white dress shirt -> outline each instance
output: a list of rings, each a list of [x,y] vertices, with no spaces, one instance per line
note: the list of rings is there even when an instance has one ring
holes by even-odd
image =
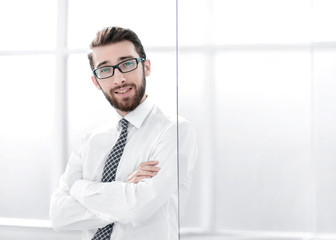
[[[51,199],[50,216],[53,228],[57,230],[82,230],[82,239],[91,240],[97,229],[113,222],[114,226],[111,236],[111,240],[178,240],[178,201],[180,196],[181,209],[184,205],[191,181],[191,174],[197,154],[196,139],[195,133],[189,122],[179,117],[178,125],[175,118],[166,117],[148,98],[135,109],[124,117],[129,123],[127,142],[116,173],[116,182],[101,182],[102,174],[106,158],[117,140],[121,130],[118,126],[99,129],[87,135],[82,141],[78,149],[73,152],[68,163],[65,171],[60,180],[59,187],[54,193]],[[140,163],[149,160],[159,161],[160,170],[157,175],[149,179],[145,179],[136,184],[125,182],[128,176],[138,167]],[[179,171],[179,188],[177,175]]]

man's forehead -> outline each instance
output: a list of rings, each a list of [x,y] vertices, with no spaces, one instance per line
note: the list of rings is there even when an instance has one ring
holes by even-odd
[[[132,42],[128,41],[123,41],[121,42],[108,44],[106,45],[95,47],[92,50],[92,54],[95,65],[96,66],[100,64],[102,62],[107,62],[110,64],[116,64],[123,60],[127,59],[128,58],[139,57]]]
[[[137,51],[136,50],[135,47],[132,42],[128,41],[123,41],[115,43],[110,43],[105,45],[94,47],[92,50],[95,55],[102,55],[105,53],[116,55],[120,55],[132,53]]]

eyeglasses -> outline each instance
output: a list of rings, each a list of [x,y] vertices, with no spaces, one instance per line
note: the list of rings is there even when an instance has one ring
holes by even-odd
[[[93,70],[93,74],[99,79],[103,79],[108,78],[114,75],[115,68],[116,69],[118,69],[121,73],[125,73],[130,72],[138,68],[138,63],[143,61],[146,59],[144,58],[133,58],[121,62],[118,64],[114,66],[105,66],[97,68]]]

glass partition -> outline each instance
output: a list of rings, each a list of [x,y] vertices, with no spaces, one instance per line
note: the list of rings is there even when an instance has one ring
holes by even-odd
[[[195,127],[199,140],[199,151],[190,198],[186,213],[182,219],[182,239],[197,239],[201,236],[205,239],[310,239],[335,237],[335,192],[333,187],[335,180],[335,151],[332,145],[334,141],[335,101],[335,54],[336,41],[334,28],[336,23],[334,11],[336,7],[334,1],[301,1],[235,0],[189,1],[179,1],[179,79],[179,113],[191,121]]]

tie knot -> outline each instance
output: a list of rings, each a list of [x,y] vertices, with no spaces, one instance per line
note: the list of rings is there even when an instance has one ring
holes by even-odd
[[[123,127],[121,128],[123,129],[127,129],[128,127],[128,123],[129,123],[126,119],[122,118],[119,122],[119,126]]]

